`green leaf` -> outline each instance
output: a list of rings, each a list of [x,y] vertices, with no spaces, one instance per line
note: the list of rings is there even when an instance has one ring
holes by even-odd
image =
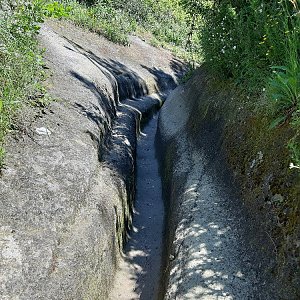
[[[277,70],[288,71],[288,67],[284,66],[272,66],[271,69],[273,70]]]
[[[275,128],[284,121],[285,121],[286,117],[285,116],[281,116],[272,121],[269,127],[269,129],[273,129]]]
[[[277,101],[278,101],[285,98],[286,96],[286,95],[278,93],[274,94],[276,93],[272,93],[271,96],[272,100]]]

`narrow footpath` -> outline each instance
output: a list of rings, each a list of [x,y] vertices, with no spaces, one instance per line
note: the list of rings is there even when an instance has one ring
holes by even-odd
[[[161,181],[158,168],[158,162],[155,155],[155,148],[154,144],[157,127],[157,121],[158,115],[154,115],[147,125],[143,129],[138,142],[137,151],[137,185],[135,205],[135,210],[133,218],[133,229],[130,234],[130,238],[124,250],[124,259],[120,262],[120,266],[116,276],[115,284],[110,296],[110,300],[119,299],[127,300],[132,299],[143,299],[145,300],[156,299],[159,290],[160,270],[162,258],[162,248],[164,213],[164,208],[161,189]]]

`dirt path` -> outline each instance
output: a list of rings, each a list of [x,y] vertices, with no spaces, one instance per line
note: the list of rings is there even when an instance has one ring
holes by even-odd
[[[155,156],[155,150],[154,143],[157,125],[157,116],[154,116],[144,128],[139,140],[137,150],[137,186],[133,224],[134,228],[130,235],[130,239],[125,249],[124,258],[120,263],[120,267],[117,273],[114,288],[110,296],[110,300],[119,299],[127,300],[132,299],[143,299],[145,300],[156,299],[159,285],[162,249],[162,244],[164,213],[164,209],[161,192],[161,180],[158,171],[158,163]]]

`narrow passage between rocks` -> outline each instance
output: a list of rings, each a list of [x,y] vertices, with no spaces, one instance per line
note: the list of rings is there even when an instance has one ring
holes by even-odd
[[[138,141],[137,150],[137,182],[135,206],[135,210],[133,218],[133,229],[130,234],[130,238],[124,250],[124,257],[117,272],[114,286],[109,299],[122,299],[126,300],[133,299],[142,299],[147,300],[156,299],[159,291],[160,271],[162,259],[162,246],[164,215],[164,206],[162,198],[161,179],[159,173],[158,162],[155,155],[155,138],[157,127],[157,121],[158,115],[154,115],[143,129]]]

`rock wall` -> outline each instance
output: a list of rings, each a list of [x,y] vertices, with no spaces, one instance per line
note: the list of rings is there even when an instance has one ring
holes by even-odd
[[[86,32],[68,23],[49,22],[41,28],[40,43],[46,49],[45,60],[49,76],[46,85],[53,102],[45,107],[35,107],[24,106],[18,117],[17,130],[7,138],[7,156],[0,180],[0,299],[106,299],[113,280],[120,250],[126,238],[126,232],[130,226],[134,195],[135,171],[135,147],[140,122],[161,105],[167,90],[160,87],[175,87],[177,77],[185,67],[169,53],[156,49],[133,37],[131,47],[118,46],[94,34]]]
[[[174,90],[165,103],[160,112],[158,143],[161,148],[161,157],[164,192],[168,214],[164,276],[166,291],[165,299],[298,299],[299,266],[293,260],[296,251],[287,253],[282,258],[282,246],[285,241],[284,236],[275,222],[279,207],[275,207],[268,202],[279,196],[276,182],[285,181],[289,182],[291,188],[280,199],[293,195],[292,187],[297,187],[296,177],[289,174],[288,165],[284,166],[288,154],[283,148],[288,135],[286,130],[285,135],[277,128],[277,136],[269,130],[263,118],[256,111],[258,122],[254,124],[250,101],[235,89],[228,89],[228,85],[216,79],[202,66],[187,83]],[[295,227],[290,241],[297,239]],[[272,147],[276,142],[281,139],[280,147]]]

